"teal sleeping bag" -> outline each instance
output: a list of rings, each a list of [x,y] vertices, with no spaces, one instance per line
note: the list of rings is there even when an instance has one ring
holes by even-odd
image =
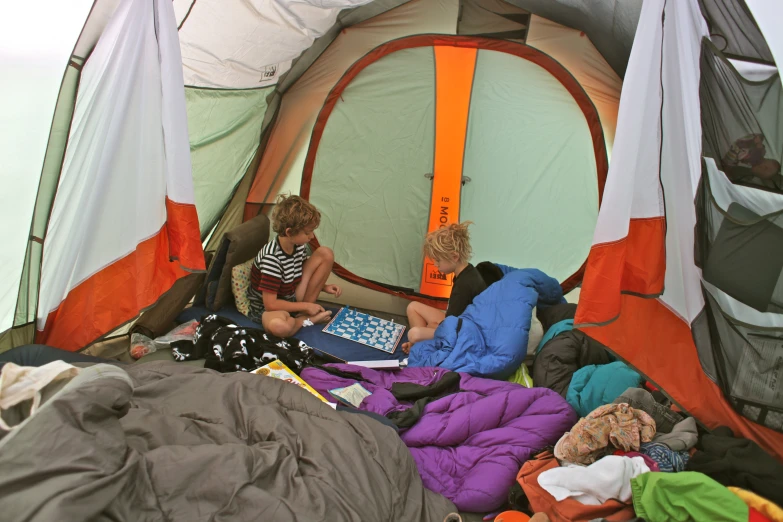
[[[574,373],[566,395],[566,400],[576,411],[580,417],[585,417],[596,408],[612,402],[630,387],[638,387],[641,381],[641,376],[621,361],[616,361],[605,365],[588,365]]]

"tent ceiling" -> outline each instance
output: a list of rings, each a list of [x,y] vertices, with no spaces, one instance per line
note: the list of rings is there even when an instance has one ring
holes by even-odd
[[[285,0],[173,0],[177,22],[181,27],[179,32],[186,85],[219,88],[256,88],[275,84],[299,55],[333,27],[347,26],[385,11],[399,2],[384,0],[330,0],[322,2],[311,0],[296,2]],[[563,25],[585,31],[596,47],[620,76],[624,75],[642,0],[508,0],[508,9],[513,11],[515,6]],[[74,53],[81,57],[88,56],[120,0],[96,0]],[[351,12],[364,5],[371,9],[362,10],[363,17],[352,17]],[[521,25],[508,20],[509,26],[515,29]],[[372,9],[377,4],[380,9]]]
[[[334,25],[340,10],[365,4],[371,0],[332,0],[323,2],[309,1],[293,2],[282,0],[254,0],[228,3],[224,0],[197,0],[179,32],[186,84],[213,87],[252,88],[276,83],[279,76],[291,66],[291,61]],[[193,0],[174,0],[179,14],[185,6],[189,8]]]
[[[506,0],[512,4],[518,6],[532,13],[565,26],[584,31],[598,50],[617,73],[622,77],[624,76],[643,0]]]
[[[348,26],[393,7],[398,3],[387,0],[329,0],[324,2],[276,0],[173,0],[177,21],[181,25],[180,36],[185,80],[187,85],[224,88],[251,88],[272,85],[291,67],[291,62],[333,27]],[[643,0],[505,0],[496,0],[498,4],[507,3],[562,25],[584,31],[613,69],[622,77],[625,71]],[[746,11],[736,12],[727,9],[734,3],[723,0],[700,0],[702,7],[712,19],[713,32],[728,33],[729,45],[739,55],[768,61],[770,54],[753,21],[749,19]],[[78,43],[75,54],[82,57],[88,55],[120,0],[96,0]],[[734,27],[743,22],[743,31],[721,31],[723,25]],[[371,9],[361,10],[363,17],[351,16],[352,11],[365,4]],[[508,20],[509,25],[515,28],[520,25]],[[748,2],[751,9],[758,2]],[[470,11],[463,9],[463,16]]]

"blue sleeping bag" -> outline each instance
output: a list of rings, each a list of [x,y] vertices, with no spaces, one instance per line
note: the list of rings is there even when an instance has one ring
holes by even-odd
[[[481,377],[506,379],[520,367],[526,355],[529,331],[531,326],[533,308],[537,306],[544,307],[564,302],[561,288],[557,280],[536,269],[516,269],[498,265],[504,273],[503,277],[480,294],[460,317],[448,317],[439,325],[432,340],[419,342],[412,348],[408,362],[409,366],[437,366]]]

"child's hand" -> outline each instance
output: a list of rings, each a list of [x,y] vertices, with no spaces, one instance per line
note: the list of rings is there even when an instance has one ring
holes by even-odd
[[[337,285],[331,284],[329,284],[324,286],[323,291],[328,294],[334,295],[337,298],[339,298],[342,292],[341,288]]]
[[[323,307],[315,303],[305,303],[305,313],[312,317],[324,311]]]

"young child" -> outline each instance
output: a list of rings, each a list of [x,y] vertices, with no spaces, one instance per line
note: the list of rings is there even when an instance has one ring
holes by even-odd
[[[281,337],[291,337],[304,325],[325,322],[331,314],[315,302],[321,291],[340,297],[341,289],[336,285],[325,285],[333,266],[334,259],[333,250],[319,246],[308,260],[306,256],[306,245],[314,236],[314,231],[320,224],[320,213],[312,204],[300,197],[280,194],[271,215],[272,230],[277,233],[277,237],[264,246],[254,260],[251,271],[251,283],[247,293],[250,303],[250,318],[262,324],[266,332]]]
[[[458,224],[452,224],[429,233],[426,237],[423,249],[425,256],[433,261],[440,272],[446,274],[454,274],[452,289],[446,312],[442,311],[419,302],[411,302],[406,310],[410,328],[408,335],[409,341],[402,346],[404,352],[408,354],[415,343],[433,338],[436,327],[448,316],[459,316],[487,286],[476,268],[468,262],[472,254],[468,229],[471,221]]]

